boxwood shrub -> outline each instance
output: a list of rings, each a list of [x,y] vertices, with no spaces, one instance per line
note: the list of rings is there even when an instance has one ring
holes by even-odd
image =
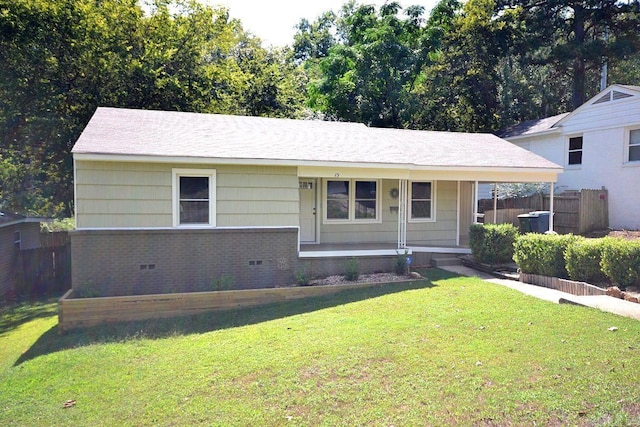
[[[603,272],[610,278],[612,282],[624,290],[628,286],[632,285],[640,280],[640,241],[628,241],[623,239],[613,238],[605,238],[604,241],[601,264]]]
[[[514,243],[518,234],[518,229],[511,224],[473,224],[470,228],[470,246],[474,259],[479,262],[493,265],[503,263],[511,262],[513,258]]]
[[[569,278],[565,264],[565,252],[568,246],[577,240],[577,237],[571,234],[564,235],[529,233],[517,237],[514,247],[514,259],[523,273],[527,273],[564,278]]]
[[[606,243],[606,239],[589,239],[580,237],[567,247],[565,254],[566,268],[570,279],[574,280],[587,282],[593,284],[600,284],[606,282],[607,278],[602,269],[601,264],[602,256]]]

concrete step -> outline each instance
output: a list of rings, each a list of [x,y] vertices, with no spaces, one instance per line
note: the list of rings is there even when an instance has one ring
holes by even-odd
[[[452,266],[461,265],[460,261],[457,257],[449,255],[447,256],[436,257],[434,256],[431,260],[431,264],[435,267],[439,267]]]

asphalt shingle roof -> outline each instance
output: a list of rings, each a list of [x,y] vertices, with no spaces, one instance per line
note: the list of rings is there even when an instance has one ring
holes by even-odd
[[[530,120],[510,126],[497,132],[496,135],[502,138],[508,138],[516,136],[523,136],[537,133],[549,130],[553,128],[553,126],[569,114],[568,112],[546,118]]]
[[[311,120],[301,120],[146,110],[123,109],[100,107],[95,113],[73,148],[73,154],[103,154],[110,155],[225,159],[268,160],[305,164],[342,162],[347,164],[400,165],[420,168],[439,167],[463,168],[490,167],[559,169],[558,165],[490,134],[461,133],[369,128],[362,124]]]

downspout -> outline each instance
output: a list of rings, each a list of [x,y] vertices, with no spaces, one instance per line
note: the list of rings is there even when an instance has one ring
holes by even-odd
[[[75,227],[78,228],[79,226],[78,220],[78,216],[77,211],[78,213],[77,186],[77,166],[75,156],[72,157],[73,165],[73,187],[74,195],[73,193],[74,205],[74,219]]]
[[[555,183],[551,182],[549,183],[550,187],[550,206],[549,225],[549,232],[553,232],[554,230],[554,184]]]
[[[494,191],[493,210],[493,224],[496,224],[497,222],[497,183],[494,183]]]
[[[398,249],[402,249],[406,248],[406,232],[407,210],[407,180],[400,179],[398,185],[399,183],[398,206]]]

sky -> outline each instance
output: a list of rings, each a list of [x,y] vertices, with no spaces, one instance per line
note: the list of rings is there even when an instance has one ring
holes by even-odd
[[[275,46],[279,47],[292,44],[295,31],[295,25],[299,23],[301,18],[307,18],[311,23],[324,12],[330,10],[338,12],[346,0],[205,0],[199,0],[203,3],[213,6],[223,6],[229,9],[231,18],[239,18],[245,30],[250,32],[261,39],[264,47]],[[425,17],[427,17],[431,9],[437,4],[439,0],[399,0],[400,4],[403,8],[412,5],[421,5],[425,7]],[[385,0],[359,0],[358,4],[374,4],[378,6],[384,4]]]

